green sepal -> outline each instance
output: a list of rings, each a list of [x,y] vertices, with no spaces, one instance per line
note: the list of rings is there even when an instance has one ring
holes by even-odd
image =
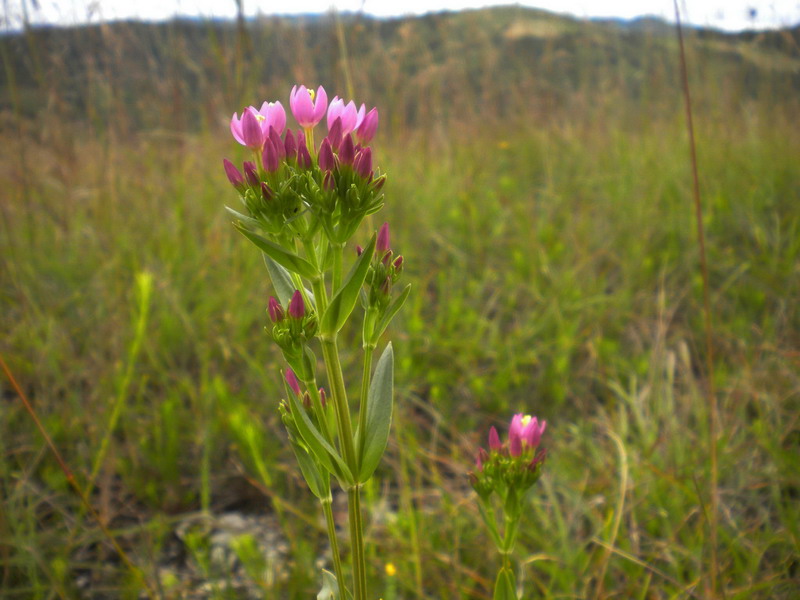
[[[410,294],[411,288],[411,284],[408,284],[400,294],[393,301],[387,308],[381,320],[373,330],[371,342],[375,344],[386,329],[394,317],[404,304]]]
[[[359,469],[358,480],[363,483],[370,478],[379,464],[388,442],[392,416],[393,394],[393,350],[390,342],[384,351],[377,364],[370,386],[366,407],[365,432],[358,431],[356,435],[359,451]]]
[[[331,300],[320,323],[320,332],[324,335],[333,335],[341,329],[352,311],[358,298],[368,272],[377,237],[373,234],[372,238],[347,275],[341,287],[335,294]]]
[[[310,490],[318,499],[322,500],[330,495],[330,483],[328,471],[322,471],[306,447],[300,444],[290,435],[289,440],[299,465],[304,478]]]
[[[342,482],[352,486],[355,482],[352,474],[346,463],[311,421],[295,393],[288,394],[293,417],[299,432],[306,444],[322,465]]]
[[[297,255],[288,251],[281,246],[249,230],[240,223],[235,222],[234,227],[266,254],[276,262],[291,272],[296,273],[308,279],[315,279],[318,275],[317,270],[308,261]]]
[[[493,597],[493,600],[518,600],[516,592],[516,584],[513,572],[510,568],[504,567],[499,572],[496,580]]]

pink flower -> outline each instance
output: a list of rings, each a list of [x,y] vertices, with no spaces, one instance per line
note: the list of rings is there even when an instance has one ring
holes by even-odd
[[[308,149],[303,131],[299,130],[297,138],[297,156],[298,166],[303,169],[310,169],[312,165],[312,160],[310,155]]]
[[[489,446],[491,451],[499,451],[502,447],[497,430],[493,425],[489,432]]]
[[[330,171],[334,169],[335,165],[334,157],[332,148],[328,138],[325,138],[321,144],[318,157],[319,167],[324,171]]]
[[[512,456],[519,456],[523,448],[534,448],[538,446],[542,435],[546,427],[546,420],[539,423],[537,418],[529,415],[519,414],[513,416],[509,430],[509,445]],[[516,453],[514,449],[518,449]]]
[[[356,130],[359,126],[364,118],[365,107],[362,103],[360,109],[356,109],[355,103],[351,100],[346,106],[344,101],[337,96],[331,101],[327,115],[327,124],[330,131],[337,117],[341,119],[341,135],[343,136]]]
[[[382,257],[390,248],[390,240],[389,225],[386,221],[381,227],[377,235],[376,248],[379,257]]]
[[[294,86],[290,94],[290,108],[295,118],[302,128],[312,128],[324,117],[327,106],[327,95],[323,87],[319,86],[317,90],[315,100],[312,92],[303,85],[298,87]]]
[[[354,161],[353,169],[363,179],[370,179],[372,176],[372,159],[371,148],[367,147],[359,151],[359,152]]]
[[[223,162],[225,173],[230,182],[236,189],[241,191],[245,186],[244,176],[242,174],[228,159],[224,159]]]
[[[338,151],[340,163],[346,165],[352,165],[355,158],[355,150],[351,135],[349,134],[344,136]]]
[[[270,318],[273,323],[278,322],[283,320],[284,316],[284,311],[282,307],[275,297],[270,297],[268,304],[268,310]]]
[[[233,137],[241,144],[255,150],[261,150],[265,141],[269,136],[270,128],[274,128],[280,135],[285,127],[286,119],[285,111],[280,102],[270,103],[264,101],[260,111],[251,106],[244,109],[241,119],[236,112],[232,117],[230,127]]]
[[[355,131],[358,141],[363,145],[372,140],[377,130],[379,119],[377,108],[372,108],[363,119]]]

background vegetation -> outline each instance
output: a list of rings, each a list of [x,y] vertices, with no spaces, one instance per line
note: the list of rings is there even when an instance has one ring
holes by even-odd
[[[709,446],[698,251],[691,202],[691,177],[674,31],[658,22],[582,22],[517,7],[385,21],[329,17],[223,22],[120,23],[70,29],[37,29],[1,37],[0,122],[0,351],[103,520],[164,597],[314,598],[326,558],[324,525],[299,476],[278,417],[280,356],[263,331],[269,284],[261,258],[230,226],[222,205],[236,201],[221,169],[221,157],[244,158],[226,128],[230,113],[265,99],[281,99],[297,81],[380,107],[379,163],[390,174],[386,208],[371,225],[388,220],[414,291],[391,333],[397,355],[397,405],[388,457],[367,495],[372,591],[390,598],[489,598],[495,567],[465,474],[489,427],[523,410],[547,419],[549,458],[518,541],[519,574],[532,598],[679,598],[708,596]],[[726,598],[794,598],[800,588],[800,167],[800,29],[736,35],[690,30],[688,48],[710,269],[715,379],[720,409],[719,582]],[[140,586],[84,510],[5,377],[0,408],[0,589],[7,598],[136,597]],[[221,558],[216,539],[223,516],[245,522]],[[356,354],[345,358],[350,382],[358,381]]]

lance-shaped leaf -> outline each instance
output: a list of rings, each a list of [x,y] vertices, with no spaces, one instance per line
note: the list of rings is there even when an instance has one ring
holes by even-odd
[[[234,223],[234,227],[266,254],[276,262],[291,272],[296,273],[308,279],[313,279],[319,275],[311,263],[299,256],[285,249],[281,246],[249,230],[240,223]]]
[[[257,220],[249,216],[243,214],[230,207],[224,206],[228,213],[239,221],[252,227],[261,227],[261,223]]]
[[[290,435],[289,438],[290,444],[296,457],[304,478],[311,492],[319,499],[327,498],[330,494],[330,481],[327,471],[322,471],[308,450]]]
[[[360,453],[359,482],[365,482],[372,476],[380,461],[387,445],[391,424],[393,397],[393,352],[391,342],[383,353],[378,362],[371,382],[367,401],[365,426],[365,430],[358,432]]]
[[[493,600],[518,600],[516,592],[516,587],[515,578],[513,572],[510,568],[506,567],[501,569],[496,580],[494,592],[493,596]]]
[[[373,332],[372,343],[376,343],[382,334],[388,326],[396,314],[404,304],[410,294],[411,288],[411,284],[408,284],[401,293],[387,308],[381,320],[375,328]]]
[[[279,300],[282,306],[288,306],[292,296],[297,288],[292,280],[291,274],[283,267],[277,263],[266,254],[262,253],[263,258]],[[305,295],[315,306],[315,301],[313,293],[309,290],[305,288]]]
[[[338,453],[324,437],[312,422],[306,413],[296,394],[288,394],[292,413],[299,432],[311,451],[317,458],[323,466],[345,483],[351,485],[355,483],[351,472],[347,465]]]
[[[377,237],[373,235],[367,246],[356,261],[339,289],[331,300],[322,319],[320,326],[321,333],[329,335],[337,333],[342,327],[352,311],[358,298],[368,272]]]

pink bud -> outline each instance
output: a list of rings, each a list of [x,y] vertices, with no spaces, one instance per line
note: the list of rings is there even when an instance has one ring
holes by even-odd
[[[311,408],[311,399],[310,394],[306,391],[303,396],[303,404],[304,406],[307,410]]]
[[[324,171],[331,171],[335,166],[333,151],[329,140],[325,137],[320,147],[318,159],[320,169]]]
[[[402,269],[404,260],[402,255],[400,255],[394,260],[393,265],[396,271],[400,271]]]
[[[390,248],[390,240],[389,225],[386,221],[381,227],[379,231],[377,236],[376,249],[378,256],[382,257]]]
[[[352,165],[355,157],[355,152],[352,137],[350,134],[344,136],[338,152],[339,159],[342,164],[348,165]]]
[[[260,179],[257,172],[255,163],[251,161],[245,161],[243,165],[245,176],[247,183],[252,186],[260,186]]]
[[[300,291],[296,290],[291,298],[288,309],[289,316],[295,319],[302,319],[305,315],[305,306],[303,297]]]
[[[286,153],[284,143],[281,139],[279,134],[274,127],[270,127],[269,132],[269,138],[272,143],[277,154],[279,161],[284,159],[286,157]]]
[[[299,396],[301,395],[301,391],[299,383],[297,378],[295,374],[291,368],[287,368],[285,375],[285,379],[289,386],[296,395]]]
[[[327,191],[334,191],[336,188],[336,184],[335,179],[331,171],[326,171],[323,180],[323,188]]]
[[[268,310],[270,318],[273,323],[276,323],[284,319],[284,311],[282,307],[275,297],[270,297],[268,304]]]
[[[363,144],[365,144],[372,140],[377,130],[379,118],[377,108],[372,108],[366,115],[356,130],[356,135],[359,141]]]
[[[275,195],[274,192],[266,182],[261,182],[261,190],[263,198],[268,201],[273,199]]]
[[[364,249],[362,246],[358,245],[357,244],[355,250],[356,248],[357,256],[359,256],[360,257],[363,253]]]
[[[285,135],[284,146],[284,150],[287,160],[292,161],[297,160],[297,145],[294,137],[291,130],[287,130]]]
[[[521,455],[522,451],[522,445],[521,438],[515,436],[513,437],[509,436],[509,450],[512,457],[517,457]]]
[[[246,146],[254,150],[261,150],[264,143],[264,135],[257,117],[258,113],[251,107],[244,111],[241,121],[241,125],[242,137]]]
[[[262,163],[265,170],[270,173],[274,173],[278,170],[280,162],[278,153],[272,140],[268,139],[265,143],[262,155]]]
[[[329,129],[329,133],[327,137],[333,150],[338,152],[342,139],[342,123],[341,118],[337,117],[334,121],[332,126]]]
[[[354,171],[363,179],[369,179],[372,175],[372,154],[371,149],[367,147],[359,152],[354,162]]]
[[[499,438],[496,428],[492,426],[489,432],[489,446],[491,451],[497,451],[501,449],[502,445]]]
[[[224,170],[229,181],[236,189],[240,189],[244,187],[245,183],[242,173],[234,166],[232,162],[227,159],[223,159]]]
[[[297,158],[299,167],[303,169],[310,169],[312,165],[312,160],[309,152],[307,146],[304,133],[302,131],[298,131],[298,154]]]
[[[319,390],[320,399],[323,410],[327,407],[326,393],[323,387],[320,387]]]

